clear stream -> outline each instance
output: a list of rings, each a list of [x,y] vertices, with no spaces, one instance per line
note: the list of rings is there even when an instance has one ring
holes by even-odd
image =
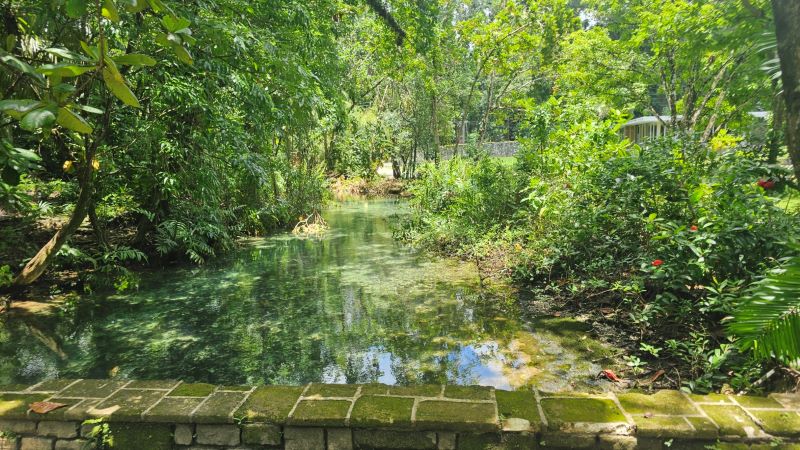
[[[139,289],[121,294],[88,296],[64,305],[56,316],[7,317],[0,325],[0,384],[30,382],[53,377],[167,379],[228,384],[298,384],[307,382],[412,384],[429,383],[482,384],[511,390],[534,386],[549,390],[603,388],[595,376],[611,360],[612,350],[591,339],[584,324],[570,319],[544,318],[522,321],[517,299],[506,288],[481,289],[474,264],[422,254],[392,239],[391,224],[406,208],[401,200],[353,200],[332,205],[323,215],[331,228],[320,238],[301,238],[288,233],[243,241],[240,249],[203,267],[175,268],[143,273]]]

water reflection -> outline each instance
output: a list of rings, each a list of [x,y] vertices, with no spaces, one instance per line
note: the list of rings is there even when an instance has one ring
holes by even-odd
[[[582,324],[564,319],[545,319],[523,327],[513,296],[480,290],[473,265],[422,255],[392,239],[389,223],[405,206],[394,200],[346,202],[330,208],[324,216],[332,228],[322,239],[300,239],[288,234],[246,241],[240,251],[202,268],[169,269],[145,275],[139,291],[122,295],[90,296],[55,318],[31,320],[8,319],[0,332],[0,382],[30,382],[49,377],[118,377],[148,379],[179,379],[229,384],[246,383],[296,384],[317,381],[340,383],[380,382],[390,384],[443,383],[480,384],[513,389],[535,384],[546,389],[589,388],[610,351],[589,338]]]

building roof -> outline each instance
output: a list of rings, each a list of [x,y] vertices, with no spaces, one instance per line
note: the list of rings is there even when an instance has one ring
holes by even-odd
[[[633,119],[629,121],[622,125],[622,127],[659,123],[658,117],[665,123],[671,122],[671,116],[662,115],[660,116],[644,116]],[[766,119],[771,113],[767,111],[752,111],[747,113],[754,117],[761,119]],[[681,115],[676,115],[677,120],[681,120],[683,116]]]

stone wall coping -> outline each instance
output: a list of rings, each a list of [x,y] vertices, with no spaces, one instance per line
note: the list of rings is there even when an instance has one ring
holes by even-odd
[[[480,386],[426,385],[404,387],[375,384],[349,385],[311,383],[301,386],[221,386],[172,380],[130,380],[55,379],[31,385],[0,386],[0,428],[24,421],[73,422],[101,418],[111,423],[228,424],[240,426],[251,423],[293,427],[339,428],[466,433],[563,433],[671,438],[696,437],[758,442],[777,438],[800,440],[800,394],[774,393],[768,396],[698,395],[677,391],[601,393],[546,392],[533,389],[525,391],[506,391]],[[36,414],[28,408],[31,403],[42,401],[67,404],[46,414]]]

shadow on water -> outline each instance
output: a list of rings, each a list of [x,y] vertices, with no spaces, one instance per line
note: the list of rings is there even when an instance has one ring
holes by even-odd
[[[324,215],[331,229],[319,239],[306,239],[287,234],[244,241],[240,250],[200,268],[173,268],[143,275],[140,290],[123,294],[86,296],[51,316],[7,318],[0,331],[0,383],[30,382],[55,377],[173,379],[230,384],[247,383],[294,384],[318,381],[338,383],[379,382],[390,384],[447,383],[492,385],[501,388],[596,389],[604,386],[593,378],[613,352],[589,337],[587,327],[573,320],[553,317],[522,324],[516,299],[506,289],[480,290],[474,266],[457,261],[423,255],[393,240],[389,224],[406,206],[399,200],[346,201],[331,207]]]

